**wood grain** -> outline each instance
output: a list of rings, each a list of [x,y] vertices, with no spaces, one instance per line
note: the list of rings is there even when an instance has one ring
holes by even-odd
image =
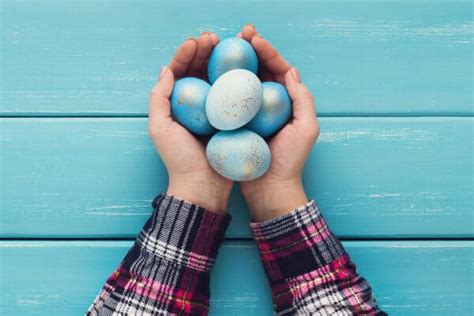
[[[355,262],[361,274],[369,281],[382,308],[392,315],[472,315],[474,296],[472,289],[474,242],[465,241],[441,242],[420,242],[346,242],[345,246]],[[78,315],[83,313],[98,292],[108,276],[116,268],[132,242],[112,241],[86,241],[63,242],[28,241],[0,241],[0,253],[2,257],[0,309],[4,315]],[[256,248],[252,242],[235,242],[226,242],[221,251],[211,278],[211,315],[271,315],[271,300],[266,281]]]
[[[321,118],[322,133],[307,163],[304,173],[304,181],[308,196],[316,200],[335,233],[340,236],[364,238],[375,237],[391,238],[408,237],[470,237],[474,235],[472,206],[473,202],[473,118]],[[145,118],[5,118],[0,120],[0,164],[1,168],[0,237],[122,238],[135,236],[151,212],[150,202],[155,195],[167,188],[167,174],[147,135]],[[227,237],[250,237],[248,212],[240,193],[236,189],[230,200],[229,210],[234,218]]]
[[[320,115],[473,115],[473,73],[472,64],[474,25],[472,19],[472,1],[329,1],[221,1],[119,1],[112,4],[106,1],[2,1],[1,7],[0,115],[22,116],[27,115],[93,115],[146,115],[148,93],[155,81],[160,67],[168,62],[178,44],[188,36],[196,36],[205,29],[215,31],[223,38],[234,36],[245,23],[251,22],[256,24],[261,33],[271,41],[293,65],[299,67],[304,81],[316,95]]]
[[[470,238],[466,241],[345,241],[345,245],[362,274],[369,280],[382,307],[391,315],[474,315],[474,234],[473,85],[473,1],[455,0],[334,1],[330,0],[214,1],[107,1],[3,0],[0,5],[0,116],[17,118],[0,118],[0,238],[133,238],[151,213],[150,202],[156,194],[166,189],[167,174],[146,133],[147,97],[161,66],[167,64],[181,40],[211,29],[223,38],[234,36],[245,23],[252,22],[302,74],[302,78],[315,95],[323,132],[306,165],[304,179],[308,195],[317,201],[334,233],[343,238]],[[75,241],[1,240],[0,245],[0,315],[81,315],[131,245],[131,240],[79,240]],[[248,212],[237,187],[228,207],[233,219],[212,277],[212,315],[271,315],[271,299],[254,242],[233,239],[250,237]]]

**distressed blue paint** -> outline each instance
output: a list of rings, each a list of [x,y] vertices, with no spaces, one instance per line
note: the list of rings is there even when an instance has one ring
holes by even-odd
[[[369,281],[381,306],[391,315],[472,315],[474,295],[472,289],[474,267],[472,257],[474,246],[473,241],[431,242],[348,242],[344,243],[360,271]],[[79,315],[88,307],[108,276],[116,267],[132,242],[103,241],[77,242],[6,241],[0,243],[0,253],[3,259],[0,288],[0,309],[6,315]],[[219,255],[215,269],[211,277],[211,315],[271,315],[271,301],[266,279],[253,242],[226,242]]]
[[[0,113],[7,115],[144,115],[147,110],[147,95],[156,80],[160,66],[169,61],[177,45],[189,35],[197,36],[203,30],[214,30],[223,38],[235,35],[243,24],[251,22],[295,65],[299,67],[303,79],[315,94],[320,114],[429,114],[472,114],[473,96],[472,92],[473,80],[472,64],[474,25],[472,19],[472,1],[330,1],[214,1],[149,1],[145,2],[119,1],[112,4],[105,1],[14,1],[3,0],[0,15],[1,24]]]
[[[473,1],[327,1],[155,1],[137,2],[128,0],[111,3],[100,1],[3,1],[0,12],[0,116],[146,116],[148,92],[155,82],[160,66],[167,63],[181,40],[205,30],[215,30],[222,38],[233,36],[246,22],[251,22],[295,65],[299,67],[303,80],[315,94],[319,116],[371,115],[376,116],[473,116]],[[332,229],[340,236],[370,238],[431,237],[473,237],[473,118],[385,118],[322,118],[322,134],[307,163],[304,180],[308,195],[318,201]],[[134,237],[150,213],[150,200],[166,187],[166,173],[147,136],[145,118],[61,119],[32,119],[0,119],[0,237],[20,238],[57,237],[91,238]],[[130,246],[130,241],[71,241],[67,242],[0,241],[0,315],[66,315],[81,314]],[[473,315],[473,241],[436,242],[395,241],[391,242],[345,242],[363,275],[368,277],[382,306],[392,315]],[[226,241],[212,279],[214,315],[271,315],[271,303],[257,252],[250,242]],[[227,237],[249,237],[247,210],[237,189],[231,196],[230,211],[234,218]]]
[[[304,174],[305,186],[309,197],[316,199],[333,230],[340,236],[365,237],[474,237],[472,204],[473,154],[473,118],[321,118],[321,135],[308,161]],[[145,118],[58,118],[54,119],[36,118],[14,119],[0,119],[0,164],[2,168],[0,210],[2,217],[0,224],[0,235],[5,237],[131,237],[137,233],[150,213],[150,201],[157,193],[166,189],[167,179],[166,172],[148,137]],[[234,217],[227,237],[250,237],[247,224],[249,220],[243,199],[238,192],[233,192],[228,210]]]

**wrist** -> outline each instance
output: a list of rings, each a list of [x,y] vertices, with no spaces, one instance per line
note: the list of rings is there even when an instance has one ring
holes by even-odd
[[[294,209],[299,207],[308,202],[303,186],[302,182],[300,177],[292,179],[275,181],[257,182],[247,187],[242,188],[242,192],[244,196],[251,213],[253,222],[259,222],[274,218],[290,212]]]
[[[170,176],[169,185],[167,190],[167,194],[172,195],[202,207],[212,212],[219,213],[225,213],[232,186],[232,183],[221,183],[210,180],[202,180],[189,178],[185,179],[181,179],[180,177]]]

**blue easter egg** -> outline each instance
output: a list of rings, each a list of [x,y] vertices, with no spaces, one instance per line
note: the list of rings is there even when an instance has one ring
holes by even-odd
[[[235,181],[247,181],[255,179],[263,175],[269,169],[271,162],[271,155],[269,147],[263,138],[248,129],[243,128],[238,130],[228,131],[218,131],[210,140],[206,149],[207,159],[214,170],[221,175]]]
[[[236,69],[228,72],[221,76],[211,87],[206,102],[206,113],[210,123],[216,128],[220,130],[231,130],[239,128],[248,123],[256,114],[259,110],[262,104],[263,94],[262,84],[256,75],[249,71],[241,69]]]
[[[207,96],[211,86],[203,80],[192,77],[187,77],[176,81],[171,97],[171,109],[172,115],[177,121],[191,132],[198,135],[209,135],[216,131],[207,119],[205,107]]]
[[[228,71],[235,69],[246,69],[256,74],[258,70],[258,59],[255,51],[249,42],[237,37],[229,38],[222,41],[214,48],[210,56],[208,66],[208,78],[210,83],[212,84],[223,74]]]
[[[285,87],[279,83],[273,82],[262,82],[263,90],[263,103],[259,111],[253,119],[248,123],[246,127],[263,137],[267,137],[277,132],[287,123],[291,116],[292,112],[292,103]]]

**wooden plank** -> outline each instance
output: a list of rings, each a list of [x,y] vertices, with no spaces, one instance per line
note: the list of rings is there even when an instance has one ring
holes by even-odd
[[[309,196],[316,198],[336,232],[345,236],[387,236],[396,235],[427,236],[460,236],[472,234],[472,192],[464,190],[472,183],[472,119],[327,119],[322,119],[323,132],[305,171],[305,181]],[[166,173],[147,138],[144,119],[4,119],[2,138],[2,215],[1,232],[7,236],[125,236],[133,236],[150,213],[149,201],[156,193],[166,189]],[[235,221],[229,236],[248,236],[246,210],[240,194],[234,194],[230,206]]]
[[[178,44],[188,36],[196,35],[205,30],[215,31],[223,38],[232,36],[247,22],[255,23],[263,35],[270,39],[292,64],[300,67],[302,77],[317,96],[318,106],[321,115],[361,114],[421,114],[438,115],[449,114],[472,115],[473,96],[471,92],[473,84],[472,62],[474,25],[472,21],[472,1],[311,1],[254,1],[244,4],[240,1],[149,1],[145,2],[121,1],[111,4],[105,1],[8,1],[2,1],[1,17],[0,115],[145,115],[147,96],[161,65],[168,62]]]
[[[439,242],[435,241],[399,242],[375,242],[346,242],[345,246],[362,274],[368,279],[381,306],[391,315],[472,315],[474,296],[472,288],[474,267],[473,262],[474,241]],[[98,292],[108,276],[122,259],[131,243],[119,241],[61,242],[31,241],[2,241],[0,245],[0,251],[2,256],[0,309],[4,315],[78,315],[83,313]],[[228,242],[221,250],[217,264],[211,278],[211,315],[271,315],[271,300],[265,277],[253,242],[235,242]]]
[[[474,236],[472,207],[473,163],[473,118],[321,118],[322,133],[308,161],[304,174],[305,185],[309,197],[316,199],[332,228],[339,236],[350,237],[470,237]],[[166,172],[147,135],[145,118],[56,118],[6,118],[0,120],[0,193],[0,237],[132,237],[136,235],[151,212],[150,202],[156,194],[166,189],[167,181]],[[229,208],[234,218],[227,237],[249,237],[249,218],[245,204],[236,186]]]

